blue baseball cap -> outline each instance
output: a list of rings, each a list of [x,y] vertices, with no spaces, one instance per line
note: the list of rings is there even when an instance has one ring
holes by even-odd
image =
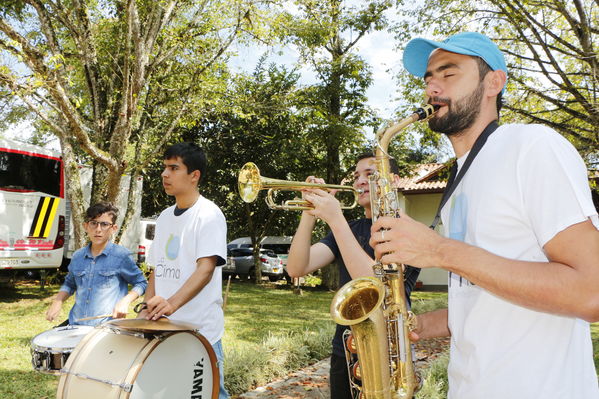
[[[424,77],[427,67],[429,58],[432,52],[439,48],[454,53],[480,57],[487,63],[492,70],[501,70],[505,71],[507,76],[507,68],[503,54],[496,44],[487,37],[477,32],[463,32],[452,36],[441,42],[420,38],[415,38],[408,43],[403,54],[403,63],[405,68],[412,74],[419,77]],[[505,85],[502,91],[505,91]]]

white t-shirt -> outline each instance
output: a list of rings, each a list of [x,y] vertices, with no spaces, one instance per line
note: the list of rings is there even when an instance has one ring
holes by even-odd
[[[217,266],[225,264],[226,254],[226,220],[220,209],[212,201],[200,196],[194,205],[178,216],[174,215],[175,206],[171,206],[162,212],[156,222],[155,237],[149,251],[148,263],[154,267],[155,287],[155,294],[167,298],[176,293],[196,269],[196,262],[198,258],[218,256]],[[216,343],[224,334],[224,317],[222,309],[222,269],[216,267],[210,281],[198,294],[169,317],[171,320],[192,323],[199,326],[198,331],[212,344]]]
[[[586,168],[580,156],[570,143],[550,128],[538,125],[502,125],[490,136],[442,211],[443,230],[447,236],[487,250],[502,257],[530,261],[548,261],[542,247],[558,233],[570,226],[590,218],[598,228],[597,212],[592,203]],[[449,273],[449,326],[451,334],[448,399],[599,399],[599,391],[594,363],[589,323],[579,319],[536,311],[511,303],[473,284],[456,274]],[[458,160],[460,167],[466,159],[466,155]]]

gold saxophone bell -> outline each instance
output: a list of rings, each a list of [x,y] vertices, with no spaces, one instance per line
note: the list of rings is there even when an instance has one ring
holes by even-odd
[[[325,190],[337,190],[347,192],[353,192],[354,196],[353,203],[348,205],[341,203],[341,209],[353,209],[357,204],[359,194],[363,192],[350,186],[341,185],[321,184],[274,179],[261,176],[258,168],[253,162],[247,162],[241,169],[238,176],[238,186],[240,195],[243,201],[250,203],[256,200],[260,190],[268,189],[266,203],[270,209],[295,210],[309,210],[314,208],[307,200],[288,200],[280,204],[276,204],[273,198],[274,193],[281,191],[300,191],[306,188],[317,188]]]

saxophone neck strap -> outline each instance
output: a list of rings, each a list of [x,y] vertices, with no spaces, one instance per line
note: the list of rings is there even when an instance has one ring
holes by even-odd
[[[458,172],[457,160],[454,161],[451,167],[447,185],[443,193],[440,204],[438,208],[434,219],[430,227],[432,230],[436,227],[440,221],[441,210],[449,199],[463,177],[466,173],[473,161],[484,145],[489,137],[499,126],[497,121],[492,121],[483,131],[476,140],[467,157],[463,165]]]

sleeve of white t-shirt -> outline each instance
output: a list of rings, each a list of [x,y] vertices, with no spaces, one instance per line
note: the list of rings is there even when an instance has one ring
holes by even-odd
[[[528,125],[531,130],[522,132],[531,135],[531,139],[527,143],[520,155],[518,162],[520,193],[526,215],[529,219],[539,243],[542,247],[557,234],[574,224],[582,222],[590,218],[599,229],[599,222],[597,218],[597,212],[593,204],[588,181],[587,169],[582,159],[574,147],[563,137],[548,127],[537,125]]]
[[[196,240],[195,255],[196,259],[213,256],[217,256],[217,261],[216,266],[223,266],[226,262],[226,238],[227,232],[226,221],[222,212],[212,212],[202,217],[201,223],[198,223],[196,229]]]

